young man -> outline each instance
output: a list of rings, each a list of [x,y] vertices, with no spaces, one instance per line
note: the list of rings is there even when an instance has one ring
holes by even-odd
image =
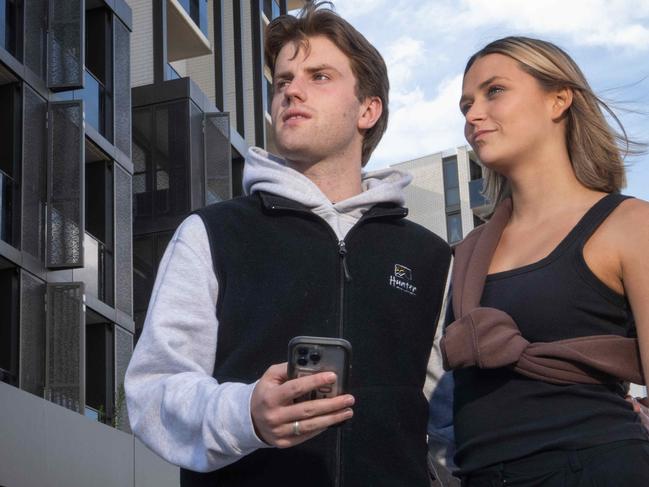
[[[426,465],[427,404],[422,391],[451,253],[444,241],[405,219],[402,190],[411,178],[391,169],[362,174],[362,169],[387,125],[388,79],[382,56],[352,26],[331,11],[309,4],[299,18],[284,16],[273,21],[266,31],[266,57],[274,78],[272,113],[274,137],[281,159],[254,147],[248,155],[244,175],[245,197],[206,207],[183,221],[161,261],[144,329],[127,373],[126,390],[132,429],[153,450],[182,468],[181,479],[183,486],[393,486],[426,487],[430,481]],[[335,398],[294,403],[295,398],[337,380],[330,372],[289,380],[285,361],[288,340],[297,335],[344,337],[353,345],[353,370],[348,393]]]

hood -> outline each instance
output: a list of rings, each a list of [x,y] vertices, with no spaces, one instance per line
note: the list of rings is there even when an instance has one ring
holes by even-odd
[[[412,178],[410,174],[390,168],[369,172],[362,172],[362,193],[334,204],[330,202],[324,193],[307,177],[286,165],[286,161],[260,148],[252,147],[248,152],[244,169],[243,182],[243,187],[245,194],[251,194],[262,191],[287,198],[297,202],[317,213],[332,209],[341,214],[346,214],[359,218],[363,213],[376,204],[381,203],[394,203],[400,206],[404,205],[403,189],[411,182]]]

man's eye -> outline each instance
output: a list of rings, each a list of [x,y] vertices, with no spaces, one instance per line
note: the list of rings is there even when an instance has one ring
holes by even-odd
[[[287,80],[279,80],[275,82],[275,88],[279,90],[280,90],[286,87],[289,83],[289,81]]]
[[[330,78],[325,74],[321,73],[317,73],[315,74],[314,75],[314,80],[320,81],[323,80],[327,80]]]

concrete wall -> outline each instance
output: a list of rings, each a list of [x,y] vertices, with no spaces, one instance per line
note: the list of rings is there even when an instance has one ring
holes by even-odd
[[[179,469],[156,456],[131,435],[102,424],[9,385],[0,382],[0,485],[7,487],[69,487],[73,486],[112,487],[179,487]]]
[[[133,16],[133,30],[131,36],[131,87],[147,85],[153,83],[154,76],[153,71],[153,21],[152,0],[126,0],[132,10]]]

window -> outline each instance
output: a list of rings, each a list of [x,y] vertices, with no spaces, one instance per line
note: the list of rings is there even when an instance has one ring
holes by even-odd
[[[20,209],[20,170],[22,111],[21,101],[20,84],[11,82],[0,86],[0,107],[4,107],[0,112],[0,239],[17,248],[19,247]]]
[[[85,228],[86,232],[84,244],[84,269],[80,272],[86,285],[86,291],[95,296],[107,304],[114,305],[114,218],[113,163],[109,160],[93,145],[88,143],[86,147],[85,176]]]
[[[462,229],[462,224],[461,215],[459,211],[457,212],[447,214],[446,218],[447,222],[447,228],[448,242],[452,244],[459,241],[463,238]]]
[[[455,156],[443,159],[443,171],[445,195],[445,202],[447,207],[459,206],[460,202],[459,186],[458,173],[457,158]]]
[[[20,37],[19,29],[21,24],[20,5],[17,0],[0,0],[0,46],[17,58],[21,58],[19,54]]]
[[[86,392],[85,415],[107,424],[113,424],[113,419],[115,406],[114,401],[114,345],[113,324],[89,308],[86,313],[86,372],[85,376],[86,384]]]
[[[11,263],[0,257],[0,305],[3,315],[0,321],[0,381],[9,383],[16,386],[18,385],[18,313],[19,293],[17,269]]]

